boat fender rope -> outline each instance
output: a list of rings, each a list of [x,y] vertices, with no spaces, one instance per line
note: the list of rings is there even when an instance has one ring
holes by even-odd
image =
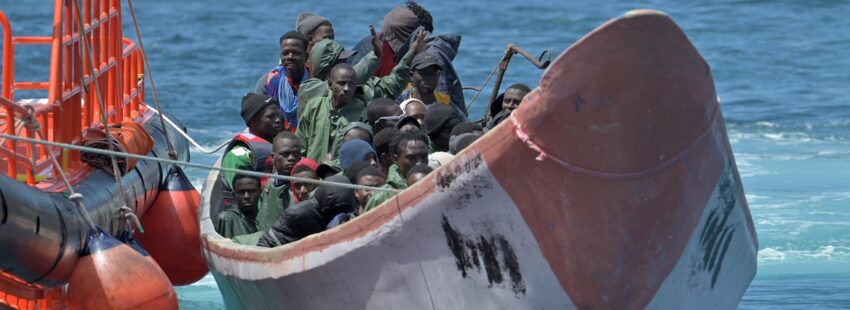
[[[23,105],[27,112],[23,119],[24,121],[24,126],[29,129],[35,131],[41,131],[41,126],[35,117],[35,108],[29,103],[24,103]]]
[[[119,212],[123,213],[123,217],[128,227],[132,227],[133,226],[128,223],[132,221],[135,225],[139,232],[144,233],[144,230],[137,215],[135,214],[133,210],[125,205],[119,208]]]
[[[510,117],[514,125],[514,129],[516,136],[530,148],[539,153],[535,159],[537,161],[542,161],[550,157],[539,145],[532,141],[528,133],[524,130],[522,126],[516,118],[515,113],[511,113]],[[564,166],[568,166],[569,164],[561,160],[556,157],[553,157],[552,160]]]

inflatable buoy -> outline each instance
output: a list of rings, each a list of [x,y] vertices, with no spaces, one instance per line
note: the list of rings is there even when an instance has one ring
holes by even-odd
[[[67,303],[69,309],[178,309],[177,296],[167,277],[158,266],[142,256],[135,250],[117,240],[98,227],[98,231],[90,231],[85,250],[81,255],[75,266],[70,279],[68,288]]]
[[[123,231],[117,239],[131,248],[141,255],[143,257],[153,263],[157,265],[157,266],[161,271],[161,267],[158,264],[134,237],[133,233],[127,231]]]
[[[139,241],[164,271],[174,285],[187,285],[198,281],[207,274],[208,269],[201,250],[200,231],[198,215],[200,202],[200,196],[179,167],[173,166],[170,170],[162,187],[154,203],[141,219],[141,223],[146,232],[136,236]]]

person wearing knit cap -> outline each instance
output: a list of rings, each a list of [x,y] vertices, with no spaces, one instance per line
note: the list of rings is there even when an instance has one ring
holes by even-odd
[[[271,142],[282,129],[281,112],[276,101],[271,97],[250,92],[243,97],[241,109],[241,115],[248,129],[247,133],[240,133],[235,136],[225,150],[221,163],[222,167],[227,168],[271,172],[272,166],[268,159],[271,154],[272,147]],[[232,191],[232,180],[236,173],[223,171],[221,175],[225,186],[225,199]]]
[[[305,155],[316,160],[322,160],[330,151],[335,139],[334,134],[338,130],[351,122],[366,122],[366,104],[379,97],[392,98],[398,95],[403,87],[409,82],[409,64],[413,57],[427,49],[423,33],[418,38],[404,59],[397,65],[392,74],[382,78],[372,77],[364,85],[355,85],[355,69],[347,63],[336,64],[331,70],[327,84],[330,91],[326,96],[314,98],[307,102],[299,121],[297,133],[307,151]]]
[[[296,17],[296,31],[297,31],[307,37],[308,41],[307,51],[310,51],[314,44],[324,39],[328,39],[332,40],[335,39],[335,32],[332,23],[325,17],[309,12],[303,12]]]
[[[340,149],[340,166],[344,172],[352,163],[359,161],[364,161],[371,165],[377,167],[377,154],[370,144],[362,140],[356,139],[343,143]]]
[[[462,122],[462,121],[451,107],[444,105],[436,105],[429,109],[425,119],[426,127],[426,133],[433,143],[435,150],[440,151],[448,151],[451,134],[451,132],[454,126]]]

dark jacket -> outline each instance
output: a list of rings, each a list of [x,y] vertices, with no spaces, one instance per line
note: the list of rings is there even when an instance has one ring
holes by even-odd
[[[314,197],[293,206],[284,211],[276,223],[266,232],[262,236],[257,245],[263,247],[275,247],[299,240],[310,235],[324,231],[328,224],[337,214],[353,212],[357,204],[354,195],[354,190],[337,186],[325,184],[320,186],[316,191]],[[345,176],[334,176],[324,180],[332,182],[350,183]]]

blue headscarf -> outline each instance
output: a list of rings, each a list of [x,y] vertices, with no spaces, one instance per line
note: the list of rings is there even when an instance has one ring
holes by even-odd
[[[278,71],[278,74],[271,79],[267,87],[267,90],[270,97],[277,98],[283,115],[290,127],[296,128],[298,124],[297,112],[299,103],[298,98],[288,80],[284,66],[276,66],[272,71]],[[306,81],[309,77],[308,71],[305,67],[301,81]]]

